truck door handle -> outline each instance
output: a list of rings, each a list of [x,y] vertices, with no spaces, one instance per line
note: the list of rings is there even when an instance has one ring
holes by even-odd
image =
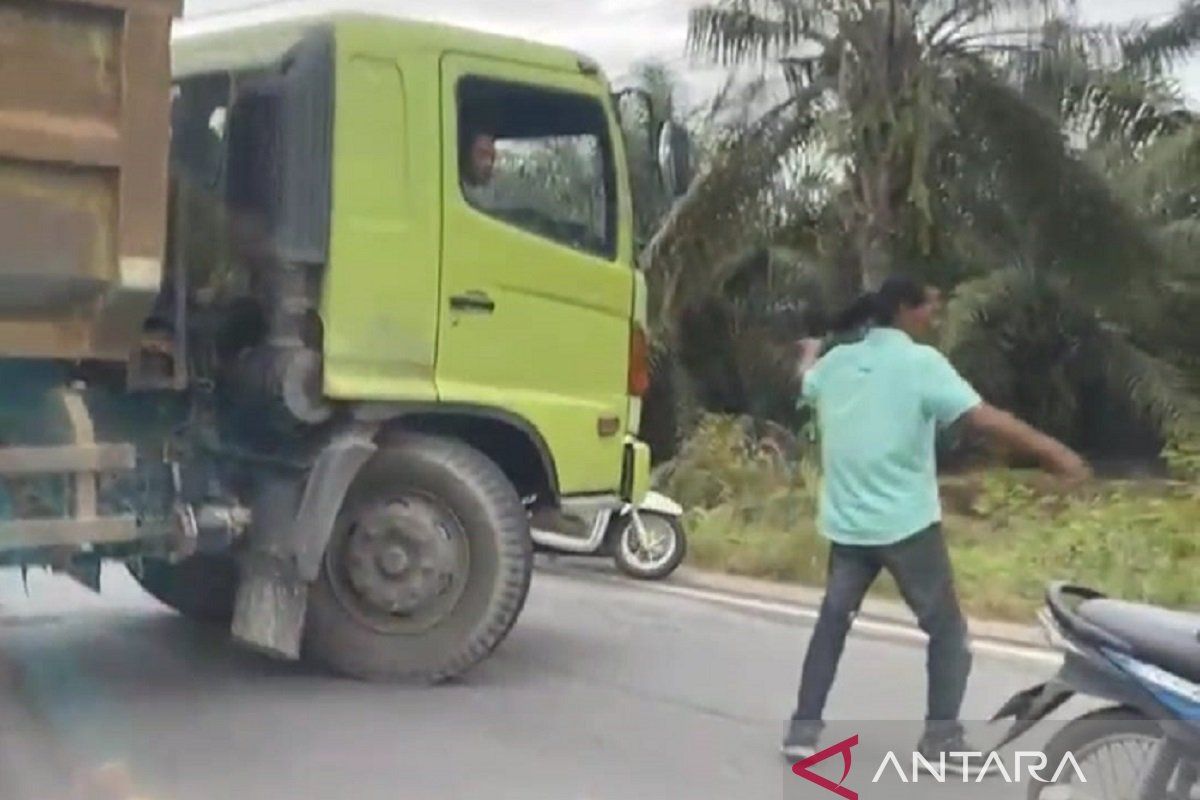
[[[457,311],[471,311],[491,314],[495,309],[495,303],[486,292],[478,291],[469,291],[462,294],[451,296],[450,301],[450,309]]]

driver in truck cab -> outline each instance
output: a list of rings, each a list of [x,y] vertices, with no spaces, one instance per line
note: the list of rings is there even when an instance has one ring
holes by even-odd
[[[498,210],[497,192],[494,181],[496,154],[496,137],[488,132],[476,131],[466,136],[461,149],[463,189],[465,195],[470,203],[481,210],[492,211]]]

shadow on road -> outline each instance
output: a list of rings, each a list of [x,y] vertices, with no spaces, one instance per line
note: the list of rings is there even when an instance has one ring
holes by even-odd
[[[391,728],[412,715],[426,719],[453,696],[483,698],[514,689],[520,696],[571,670],[562,653],[588,659],[593,646],[568,625],[521,624],[489,661],[459,680],[440,687],[366,684],[329,675],[309,664],[277,661],[235,645],[222,628],[202,625],[148,604],[143,608],[90,608],[77,613],[0,616],[0,799],[5,800],[76,800],[81,777],[128,766],[155,785],[170,787],[168,798],[188,797],[188,787],[200,781],[205,738],[258,736],[286,740],[296,722],[282,724],[277,720],[300,717],[304,725],[321,724],[321,709],[327,710],[336,727],[360,736],[373,727]],[[228,741],[218,747],[223,762],[239,746]]]
[[[156,693],[177,694],[184,684],[219,692],[223,687],[242,688],[251,681],[260,689],[271,683],[318,682],[333,685],[358,686],[359,682],[340,678],[306,662],[286,662],[257,653],[232,642],[226,629],[189,620],[167,610],[148,606],[144,609],[89,610],[74,614],[5,616],[0,608],[0,656],[17,677],[29,670],[43,671],[44,664],[68,665],[113,692],[136,691],[142,698]],[[547,672],[560,672],[554,666],[569,652],[572,661],[589,658],[589,651],[604,652],[603,642],[590,642],[585,633],[568,626],[523,619],[492,657],[460,679],[450,682],[446,686],[510,686],[539,684]],[[397,689],[418,688],[428,692],[428,685],[386,684]]]

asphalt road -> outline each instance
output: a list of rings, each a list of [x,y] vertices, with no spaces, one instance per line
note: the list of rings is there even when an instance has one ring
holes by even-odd
[[[148,800],[327,800],[374,800],[464,798],[531,800],[835,797],[794,777],[776,753],[809,630],[803,624],[649,590],[630,583],[539,571],[526,611],[511,637],[488,662],[454,685],[431,689],[357,684],[259,658],[228,645],[220,633],[197,628],[156,604],[118,570],[111,570],[100,598],[62,578],[32,573],[27,598],[18,573],[0,574],[0,800],[59,800],[70,782],[108,762],[120,763]],[[924,711],[923,651],[910,645],[857,637],[849,645],[828,716],[846,720],[916,720]],[[1047,664],[980,656],[971,683],[966,716],[987,717],[1012,692],[1048,676]]]

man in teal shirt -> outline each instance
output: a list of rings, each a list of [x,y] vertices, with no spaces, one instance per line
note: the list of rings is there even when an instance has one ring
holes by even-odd
[[[1087,465],[1067,447],[986,403],[937,349],[917,343],[931,331],[939,303],[937,292],[903,277],[892,277],[875,293],[865,296],[834,325],[840,330],[868,327],[860,341],[835,347],[821,358],[821,342],[806,340],[799,370],[804,401],[815,409],[820,438],[823,473],[818,528],[831,542],[826,591],[806,657],[797,706],[783,750],[789,758],[800,759],[815,753],[824,708],[851,624],[869,587],[884,568],[890,573],[929,639],[927,724],[919,749],[933,761],[943,753],[968,751],[957,721],[971,665],[966,626],[955,591],[951,566],[942,533],[935,453],[936,432],[961,420],[1013,448],[1038,458],[1048,469],[1075,481],[1089,475]]]

